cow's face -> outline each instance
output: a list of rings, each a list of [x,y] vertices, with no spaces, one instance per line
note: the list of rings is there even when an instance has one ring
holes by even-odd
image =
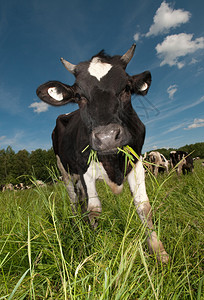
[[[76,79],[73,86],[68,86],[59,82],[51,81],[40,86],[37,90],[37,95],[44,101],[52,105],[63,105],[70,102],[78,103],[82,121],[86,127],[89,135],[89,141],[90,145],[93,149],[105,154],[115,152],[117,148],[128,144],[131,140],[131,134],[127,125],[131,104],[131,94],[145,95],[147,92],[151,83],[151,74],[147,71],[138,75],[130,76],[125,72],[125,68],[132,57],[136,46],[134,44],[125,55],[109,57],[102,52],[87,62],[80,63],[76,66],[69,63],[63,59],[61,59],[66,68],[74,75]]]

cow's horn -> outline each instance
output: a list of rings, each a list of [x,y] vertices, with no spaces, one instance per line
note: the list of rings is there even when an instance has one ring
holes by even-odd
[[[65,60],[65,59],[62,58],[60,59],[63,64],[68,71],[73,74],[74,74],[74,73],[76,66],[77,65],[72,64]]]
[[[133,56],[135,51],[136,46],[135,42],[131,47],[121,58],[121,60],[122,60],[127,64],[129,63]]]

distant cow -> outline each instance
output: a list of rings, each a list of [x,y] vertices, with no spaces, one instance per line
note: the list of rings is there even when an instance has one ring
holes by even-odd
[[[157,151],[153,151],[149,153],[145,159],[148,162],[150,162],[150,164],[146,164],[149,169],[153,175],[154,174],[156,177],[158,174],[158,172],[162,172],[166,171],[168,174],[168,162],[164,155],[160,153]]]
[[[180,175],[182,171],[183,174],[190,172],[192,172],[194,167],[193,164],[193,160],[192,156],[187,153],[188,152],[182,151],[171,151],[170,154],[170,159],[171,167],[174,168],[176,167],[177,171],[177,174]]]
[[[75,76],[75,82],[71,87],[58,81],[50,81],[40,86],[37,90],[37,94],[41,100],[51,105],[60,106],[72,102],[79,104],[79,109],[69,114],[59,115],[52,136],[53,146],[57,159],[57,163],[63,177],[71,202],[73,213],[77,210],[77,202],[85,197],[88,201],[87,209],[90,222],[95,229],[98,217],[102,210],[102,206],[97,194],[95,183],[97,179],[104,179],[115,194],[122,192],[125,177],[127,177],[137,211],[141,221],[147,225],[147,241],[151,253],[156,253],[158,259],[164,262],[168,261],[168,256],[153,227],[150,204],[146,192],[144,170],[141,160],[137,161],[135,157],[135,167],[129,164],[126,169],[125,157],[122,152],[118,152],[118,148],[128,144],[140,157],[145,135],[145,127],[132,107],[131,94],[146,95],[151,83],[151,75],[149,71],[133,76],[128,75],[125,70],[135,51],[135,44],[123,55],[109,56],[102,51],[87,61],[74,65],[63,59],[61,60],[67,70]],[[93,161],[88,165],[89,154],[93,150],[97,151],[98,161]]]
[[[19,183],[15,185],[14,188],[16,190],[24,190],[25,188],[23,183]]]
[[[45,187],[47,185],[41,180],[36,180],[35,183],[36,185],[41,187]]]
[[[24,185],[23,183],[19,183],[14,186],[14,190],[21,190],[30,189],[31,187],[27,185]]]
[[[7,190],[13,191],[14,189],[13,184],[9,183],[10,184],[3,185],[2,188],[2,192],[5,192]]]

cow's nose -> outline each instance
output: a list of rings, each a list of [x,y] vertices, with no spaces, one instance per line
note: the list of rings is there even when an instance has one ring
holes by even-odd
[[[117,147],[123,146],[124,134],[124,130],[122,126],[118,124],[110,124],[106,126],[99,126],[95,128],[92,132],[91,139],[92,148],[95,150],[105,152],[117,150]]]

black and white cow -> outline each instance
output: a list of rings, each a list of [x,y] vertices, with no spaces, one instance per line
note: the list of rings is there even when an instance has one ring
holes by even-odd
[[[180,175],[182,171],[183,174],[187,173],[192,172],[194,168],[193,164],[193,160],[192,156],[187,153],[188,152],[182,151],[171,151],[170,154],[170,163],[172,168],[176,168],[177,170],[177,174]]]
[[[157,176],[159,172],[164,172],[165,170],[168,174],[168,164],[169,164],[167,160],[164,155],[160,153],[157,151],[152,151],[146,156],[148,157],[144,158],[147,162],[146,165],[153,175]],[[147,163],[150,162],[150,164]]]
[[[7,190],[13,191],[14,189],[14,187],[12,183],[9,183],[1,186],[2,190],[2,192],[5,192]]]
[[[87,61],[74,65],[63,59],[61,60],[67,70],[75,76],[75,83],[71,86],[55,81],[50,81],[38,87],[37,94],[40,99],[49,104],[59,106],[72,102],[79,104],[79,109],[69,114],[60,115],[56,122],[56,126],[52,134],[53,146],[57,159],[57,163],[63,177],[71,202],[73,212],[75,212],[78,201],[84,197],[88,200],[87,209],[90,222],[95,229],[97,225],[97,219],[102,210],[102,206],[97,194],[95,183],[97,179],[104,179],[115,194],[122,192],[124,179],[127,178],[137,211],[141,221],[147,225],[147,241],[151,253],[156,253],[158,260],[168,262],[168,255],[154,230],[151,213],[151,207],[146,193],[144,169],[141,161],[136,161],[133,168],[130,164],[125,173],[125,159],[123,154],[118,152],[118,148],[128,144],[140,157],[145,135],[145,127],[132,107],[131,94],[146,95],[151,83],[151,73],[147,71],[137,75],[129,76],[125,70],[135,51],[135,44],[130,48],[123,56],[109,56],[102,51]],[[91,149],[97,151],[99,162],[93,161],[88,165],[88,160]]]

